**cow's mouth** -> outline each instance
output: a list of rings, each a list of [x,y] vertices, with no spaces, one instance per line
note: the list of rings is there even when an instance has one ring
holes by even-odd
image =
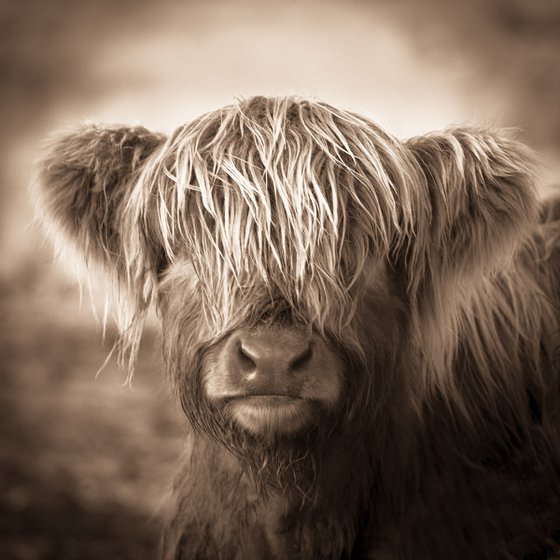
[[[271,395],[250,395],[232,399],[227,405],[228,412],[235,422],[254,435],[263,435],[267,436],[292,434],[299,431],[311,422],[313,409],[311,402],[304,399],[290,396],[273,394]]]

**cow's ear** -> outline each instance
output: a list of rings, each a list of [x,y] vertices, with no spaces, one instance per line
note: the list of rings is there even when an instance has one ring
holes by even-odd
[[[125,214],[128,199],[133,186],[147,160],[165,141],[165,137],[140,127],[85,125],[80,128],[57,137],[49,144],[45,156],[39,164],[35,192],[39,214],[59,240],[76,248],[86,261],[95,261],[114,271],[123,268],[123,224],[127,222]]]
[[[534,165],[529,151],[522,145],[496,133],[467,129],[455,129],[414,139],[407,143],[419,175],[416,192],[421,194],[420,209],[401,261],[411,303],[413,336],[409,339],[415,344],[419,377],[427,387],[437,387],[445,395],[454,395],[460,401],[461,393],[449,372],[453,370],[459,338],[471,340],[475,352],[480,352],[481,360],[485,350],[478,337],[481,331],[496,333],[493,311],[485,309],[489,303],[488,292],[493,290],[495,302],[507,301],[508,275],[512,273],[516,257],[537,221],[538,208]],[[503,283],[506,287],[503,294],[497,295],[497,287]],[[508,312],[497,314],[507,323]]]
[[[526,147],[496,132],[489,132],[472,129],[453,129],[448,131],[412,139],[407,144],[422,172],[430,217],[416,248],[416,265],[423,263],[431,282],[438,277],[444,282],[452,281],[452,277],[470,280],[481,273],[498,270],[511,258],[536,221],[538,210],[534,164],[532,156]]]
[[[39,164],[33,190],[39,215],[62,250],[71,245],[86,263],[93,262],[103,266],[118,286],[114,295],[120,309],[116,316],[121,334],[115,345],[121,363],[131,377],[141,335],[143,322],[153,297],[157,275],[158,251],[144,230],[145,224],[134,203],[135,187],[143,170],[165,141],[165,137],[140,127],[87,125],[58,137],[51,142],[44,157]]]

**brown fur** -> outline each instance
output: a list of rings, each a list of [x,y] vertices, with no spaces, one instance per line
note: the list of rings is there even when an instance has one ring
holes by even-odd
[[[121,353],[131,371],[145,313],[154,301],[161,316],[166,368],[192,426],[189,451],[175,485],[175,505],[165,533],[164,558],[283,558],[474,559],[545,558],[555,550],[560,524],[560,201],[537,201],[535,171],[527,149],[498,132],[461,128],[400,142],[368,120],[318,102],[289,98],[253,98],[204,116],[180,128],[167,139],[142,129],[87,127],[56,140],[39,169],[39,206],[55,234],[72,241],[88,260],[101,263],[115,279],[128,305],[122,324]],[[240,428],[221,403],[207,398],[205,383],[210,376],[218,388],[232,383],[223,366],[228,339],[240,332],[269,333],[271,328],[320,336],[322,350],[338,357],[331,379],[344,379],[339,398],[332,408],[310,399],[313,420],[303,432],[270,440]],[[319,387],[313,367],[303,370]]]

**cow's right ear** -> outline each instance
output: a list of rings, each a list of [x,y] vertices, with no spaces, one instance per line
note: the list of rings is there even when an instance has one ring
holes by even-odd
[[[121,257],[124,253],[122,224],[126,222],[124,214],[131,190],[148,159],[165,142],[165,137],[140,127],[85,125],[78,129],[55,138],[50,144],[45,156],[39,164],[38,175],[35,185],[35,194],[40,217],[62,242],[74,246],[87,262],[94,261],[118,273],[127,273],[122,268],[126,266]]]

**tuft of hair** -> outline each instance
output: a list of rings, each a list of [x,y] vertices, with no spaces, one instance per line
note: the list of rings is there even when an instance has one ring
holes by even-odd
[[[143,228],[164,247],[167,259],[173,263],[188,256],[196,271],[205,304],[206,319],[213,332],[220,333],[237,320],[243,297],[267,289],[272,299],[280,297],[301,313],[302,321],[322,330],[327,324],[334,333],[341,332],[351,323],[357,302],[356,293],[363,286],[365,265],[373,260],[381,264],[395,244],[410,237],[419,207],[425,203],[415,181],[418,171],[409,161],[407,148],[368,120],[324,103],[296,98],[271,98],[255,97],[203,116],[175,131],[159,154],[148,162],[138,181],[128,208],[143,224]],[[138,246],[137,229],[130,231],[129,247]]]

